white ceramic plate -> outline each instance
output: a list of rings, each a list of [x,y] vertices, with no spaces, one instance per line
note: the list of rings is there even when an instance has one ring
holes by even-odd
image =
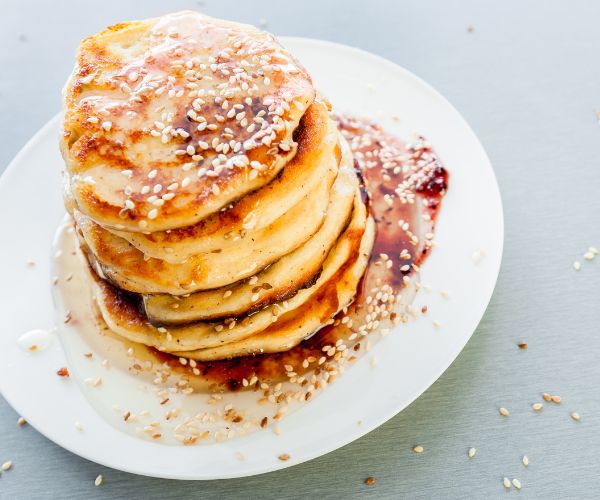
[[[0,180],[0,232],[4,235],[0,253],[2,335],[0,339],[0,390],[9,403],[46,437],[78,455],[110,467],[144,475],[182,479],[209,479],[247,476],[283,468],[323,455],[360,437],[390,419],[423,393],[451,364],[476,329],[492,294],[500,266],[503,243],[503,219],[501,201],[493,170],[481,144],[459,113],[439,94],[416,76],[389,61],[353,48],[322,41],[284,37],[283,42],[307,67],[321,91],[329,97],[337,110],[376,118],[388,129],[406,138],[413,133],[422,134],[431,142],[450,173],[448,196],[444,198],[436,232],[438,246],[422,268],[422,282],[433,287],[426,297],[417,295],[416,304],[427,302],[430,318],[412,322],[376,344],[372,352],[379,360],[373,369],[365,356],[316,399],[280,422],[281,436],[265,431],[217,444],[191,447],[171,446],[145,441],[119,431],[96,413],[77,386],[54,375],[56,369],[67,364],[60,343],[56,340],[47,351],[32,355],[19,348],[16,341],[22,333],[35,328],[50,328],[56,321],[50,290],[50,249],[54,233],[63,215],[60,173],[63,164],[58,151],[59,116],[42,128],[16,157]],[[482,249],[486,255],[475,265],[472,254]],[[84,432],[77,431],[72,423],[77,420],[86,423]],[[436,290],[449,290],[452,298],[444,300]],[[287,452],[292,458],[284,463],[276,457]],[[443,325],[435,329],[430,320],[435,316]],[[34,268],[26,266],[28,259],[38,263]],[[236,452],[242,452],[246,460],[236,459]]]

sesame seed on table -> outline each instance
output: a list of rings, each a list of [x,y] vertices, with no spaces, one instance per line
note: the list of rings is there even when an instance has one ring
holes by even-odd
[[[597,23],[600,7],[592,2],[551,0],[539,3],[508,0],[492,7],[462,0],[450,3],[369,2],[339,0],[287,3],[264,0],[248,2],[222,0],[158,2],[88,1],[85,8],[73,0],[55,3],[30,0],[5,0],[0,18],[0,37],[6,50],[0,52],[0,110],[6,118],[0,125],[3,139],[1,171],[33,133],[58,111],[61,87],[72,65],[73,49],[82,38],[115,21],[149,17],[184,8],[198,9],[215,16],[259,25],[277,34],[321,38],[360,47],[399,63],[432,84],[453,103],[474,128],[492,160],[503,197],[506,224],[504,258],[496,292],[480,326],[458,359],[427,392],[395,418],[356,442],[320,458],[281,471],[249,478],[204,483],[165,481],[118,472],[81,459],[46,440],[0,399],[0,428],[3,437],[0,464],[10,464],[0,473],[2,498],[121,498],[129,496],[152,498],[300,498],[317,492],[325,498],[396,498],[493,498],[508,494],[531,498],[594,498],[600,486],[600,402],[594,396],[599,378],[600,272],[596,249],[600,244],[600,173],[595,164],[600,152],[599,97],[600,65],[594,64],[600,39]],[[189,186],[192,169],[182,166],[182,181],[164,182],[151,175],[139,191],[148,201],[149,220],[171,201],[170,195]],[[218,148],[222,154],[233,154],[235,148],[223,128],[225,142],[198,144],[180,154],[197,163],[205,148]],[[432,284],[431,293],[441,294],[450,306],[460,288],[451,283]],[[173,133],[160,113],[150,133],[159,141]],[[89,125],[114,134],[117,122],[102,116],[89,118]],[[247,118],[229,108],[209,124],[222,127],[221,118],[239,123]],[[485,248],[475,248],[464,258],[476,266],[486,265]],[[130,92],[143,79],[132,71],[122,83],[122,92]],[[444,318],[431,309],[422,321],[439,322],[439,335],[445,335]],[[73,383],[65,369],[58,365],[50,375],[62,383]],[[83,420],[65,423],[72,432],[93,433]],[[30,255],[23,255],[23,263],[31,274],[39,271]],[[376,75],[364,76],[373,94],[377,93]],[[293,460],[293,449],[274,450],[274,458],[289,455]],[[102,390],[102,379],[91,379],[90,390]],[[276,434],[281,432],[270,419],[264,424]],[[161,431],[149,425],[148,434],[157,437]],[[125,209],[139,208],[132,196]],[[397,265],[398,253],[387,256]],[[425,451],[415,455],[416,445]]]

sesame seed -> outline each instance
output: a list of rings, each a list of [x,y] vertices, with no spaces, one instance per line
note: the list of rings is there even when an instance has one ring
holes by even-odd
[[[561,402],[561,397],[557,395],[552,395],[551,398],[552,402],[557,403],[555,404],[560,404]]]
[[[506,417],[510,415],[509,411],[504,407],[501,407],[499,410],[500,415],[504,416]]]
[[[503,486],[508,489],[512,488],[511,487],[511,483],[509,479],[505,477],[504,479],[503,477]]]
[[[110,131],[112,127],[112,122],[110,121],[104,121],[101,125],[102,129],[103,129],[106,131]]]
[[[476,453],[476,449],[473,447],[471,447],[468,451],[468,457],[471,458],[475,457]]]
[[[27,422],[25,418],[23,417],[19,417],[17,421],[18,425],[20,426],[24,426]]]
[[[474,263],[479,263],[484,256],[485,254],[483,250],[476,250],[472,255],[472,259]]]
[[[12,467],[12,461],[7,461],[2,464],[2,469],[3,471],[7,471],[11,469]]]
[[[516,478],[512,480],[512,482],[513,486],[519,490],[520,490],[522,486],[520,481]]]
[[[158,213],[156,207],[148,212],[147,217],[150,219],[154,219],[157,217]]]
[[[75,421],[74,424],[75,429],[81,432],[82,430],[83,432],[83,426],[80,421]]]
[[[286,453],[279,455],[278,458],[281,461],[286,461],[290,459],[290,455]]]
[[[581,263],[578,261],[574,261],[573,266],[573,268],[577,271],[579,271],[581,268]]]
[[[543,407],[543,404],[538,402],[539,403],[535,403],[532,405],[532,409],[535,411],[541,411]]]
[[[368,486],[372,485],[376,483],[376,478],[375,478],[371,476],[369,477],[368,477],[364,480],[364,484]]]
[[[413,451],[418,454],[422,453],[424,450],[423,446],[419,445],[418,445],[413,448]]]
[[[95,486],[100,486],[103,482],[103,475],[101,474],[100,474],[94,479],[96,480],[94,482]]]
[[[580,421],[580,417],[579,413],[575,412],[572,412],[570,415],[572,419],[576,421]]]
[[[529,460],[527,456],[525,455],[523,455],[522,460],[523,465],[526,467],[529,465]]]

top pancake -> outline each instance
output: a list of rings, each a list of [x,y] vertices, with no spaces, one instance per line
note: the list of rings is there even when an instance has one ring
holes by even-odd
[[[310,77],[301,65],[270,35],[250,26],[214,19],[189,10],[158,18],[115,25],[83,41],[79,49],[76,67],[65,88],[65,114],[61,148],[68,170],[68,186],[80,211],[101,224],[116,229],[151,232],[192,225],[246,194],[268,183],[295,153],[294,133],[305,111],[316,96]]]

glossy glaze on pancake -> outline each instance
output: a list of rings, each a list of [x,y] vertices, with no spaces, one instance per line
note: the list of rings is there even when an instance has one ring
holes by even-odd
[[[295,152],[293,134],[303,114],[313,101],[315,93],[310,77],[298,62],[270,35],[250,26],[218,20],[189,10],[154,19],[118,24],[84,40],[77,55],[77,64],[65,88],[65,115],[61,148],[67,167],[67,182],[80,211],[101,224],[129,231],[157,231],[192,225],[273,179]]]
[[[300,291],[290,299],[272,305],[256,313],[239,319],[232,318],[218,323],[199,322],[165,328],[153,326],[148,320],[137,297],[123,292],[95,276],[96,300],[104,319],[112,331],[130,340],[148,345],[162,351],[175,352],[212,348],[241,341],[264,330],[277,321],[277,317],[300,307],[306,302],[317,303],[313,299],[323,287],[340,285],[340,295],[346,296],[355,294],[357,282],[362,271],[354,281],[352,278],[359,268],[353,265],[357,258],[362,240],[366,246],[370,237],[363,238],[367,224],[366,208],[360,199],[360,195],[355,195],[355,208],[351,222],[323,265],[323,271],[314,285]],[[338,274],[339,270],[348,266],[353,270],[345,282]]]
[[[153,321],[159,323],[181,323],[247,314],[274,302],[280,301],[292,296],[301,288],[307,286],[315,281],[329,252],[344,229],[347,221],[340,215],[346,212],[350,215],[351,203],[350,197],[344,197],[347,208],[341,208],[334,213],[340,216],[334,217],[330,214],[326,216],[323,225],[315,235],[298,249],[286,255],[252,278],[225,287],[193,293],[185,296],[175,296],[163,294],[149,295],[144,296],[144,305],[147,316]],[[343,141],[343,154],[341,175],[352,173],[352,155],[346,141]]]
[[[193,226],[150,233],[130,232],[111,230],[117,235],[127,240],[146,255],[173,263],[182,262],[196,254],[217,251],[223,251],[261,237],[258,233],[292,210],[299,210],[298,205],[313,195],[315,190],[324,185],[331,187],[337,173],[338,164],[341,160],[339,148],[339,134],[336,123],[329,117],[326,103],[318,101],[311,105],[303,117],[295,138],[298,144],[298,152],[274,180],[262,188],[245,196],[228,209],[214,213]]]

